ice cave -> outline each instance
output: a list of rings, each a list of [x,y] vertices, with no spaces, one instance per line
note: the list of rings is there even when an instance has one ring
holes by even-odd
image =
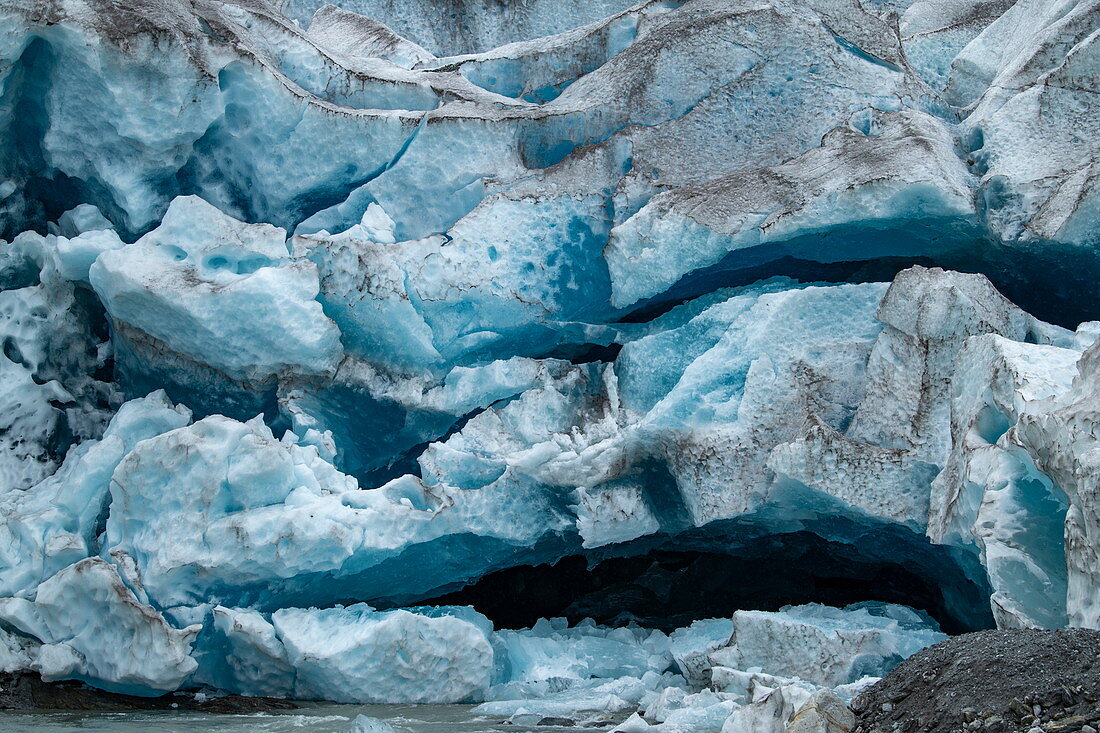
[[[518,731],[584,726],[623,733],[862,733],[966,730],[1097,733],[1100,689],[1066,683],[1064,711],[1014,699],[1015,718],[963,710],[960,724],[889,716],[908,694],[866,707],[904,659],[976,632],[1100,629],[1100,14],[1100,0],[330,0],[0,0],[0,731],[47,729],[55,718],[1,712],[27,690],[133,706],[280,705],[304,711],[230,729],[182,716],[179,730],[306,730],[367,733]],[[419,728],[406,711],[439,709],[462,717]]]

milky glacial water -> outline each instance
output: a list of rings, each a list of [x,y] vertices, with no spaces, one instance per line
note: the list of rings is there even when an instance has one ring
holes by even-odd
[[[134,733],[348,733],[356,717],[361,714],[384,720],[398,733],[550,733],[554,731],[575,731],[579,729],[542,726],[534,727],[506,724],[499,718],[486,718],[472,714],[472,705],[378,705],[370,706],[321,704],[290,711],[233,715],[218,715],[195,712],[10,712],[0,711],[0,733],[22,733],[26,731],[57,733],[79,732]]]

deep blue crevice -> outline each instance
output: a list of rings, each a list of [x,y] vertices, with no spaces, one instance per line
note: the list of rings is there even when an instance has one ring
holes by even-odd
[[[785,243],[731,252],[715,265],[690,272],[659,295],[636,303],[616,318],[620,323],[647,323],[677,305],[722,288],[746,285],[774,276],[785,276],[801,282],[889,282],[900,271],[913,265],[936,266],[955,271],[985,274],[999,291],[1020,308],[1042,320],[1072,329],[1083,321],[1100,319],[1100,296],[1092,285],[1100,278],[1100,252],[1052,242],[1006,244],[982,235],[978,230],[943,222],[940,241],[931,243],[926,233],[938,230],[933,222],[897,223],[894,229],[852,227],[807,235]],[[868,252],[868,258],[821,262],[791,252],[829,251],[842,241],[848,253]]]

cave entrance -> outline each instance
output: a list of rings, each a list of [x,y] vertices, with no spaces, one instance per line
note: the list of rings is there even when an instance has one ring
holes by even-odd
[[[927,612],[950,634],[993,627],[988,589],[971,580],[960,560],[950,549],[901,535],[872,538],[857,544],[826,540],[810,531],[764,536],[730,549],[673,539],[630,557],[567,556],[552,564],[516,567],[495,572],[460,590],[424,602],[430,605],[471,605],[491,619],[498,628],[527,628],[543,617],[566,617],[572,625],[589,616],[601,625],[622,626],[633,621],[644,627],[671,631],[699,619],[727,617],[738,609],[775,611],[787,604],[817,603],[840,606],[862,601],[882,601],[906,605]],[[884,552],[867,551],[875,546]]]

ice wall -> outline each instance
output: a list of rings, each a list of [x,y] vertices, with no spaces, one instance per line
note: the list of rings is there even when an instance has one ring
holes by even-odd
[[[1097,297],[1097,3],[1041,0],[995,3],[692,0],[588,3],[348,0],[339,6],[260,0],[17,0],[0,5],[0,237],[0,632],[2,665],[144,695],[203,684],[242,692],[372,702],[478,701],[505,717],[588,708],[644,713],[649,723],[727,728],[790,718],[818,687],[844,689],[936,638],[935,623],[913,610],[733,608],[670,636],[617,619],[620,629],[549,622],[529,630],[499,630],[472,608],[400,611],[517,567],[638,558],[669,550],[748,558],[819,546],[869,601],[898,600],[935,614],[944,627],[1100,625],[1100,527],[1091,467]],[[922,588],[884,599],[866,570],[904,564]],[[761,670],[750,637],[827,668],[819,679],[795,658]],[[660,619],[661,595],[653,590],[646,617]],[[829,572],[823,559],[806,567],[808,579]]]

